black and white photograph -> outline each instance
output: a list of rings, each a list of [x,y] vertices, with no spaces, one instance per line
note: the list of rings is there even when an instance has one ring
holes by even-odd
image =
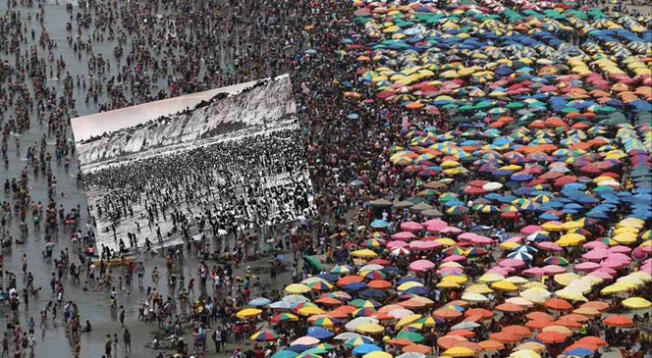
[[[218,244],[217,250],[229,251],[242,235],[256,233],[263,242],[265,231],[279,224],[296,222],[310,216],[313,209],[312,189],[296,116],[296,106],[292,98],[290,77],[286,76],[250,82],[196,94],[73,119],[72,123],[83,183],[88,197],[89,209],[96,234],[97,248],[104,255],[132,252],[139,248],[150,249],[189,242],[193,240],[213,238]]]

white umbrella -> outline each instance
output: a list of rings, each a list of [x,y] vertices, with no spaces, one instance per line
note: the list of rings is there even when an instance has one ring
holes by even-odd
[[[378,324],[378,319],[371,317],[359,317],[352,320],[345,325],[346,330],[349,331],[355,331],[356,328],[361,325],[366,324]]]
[[[450,329],[454,330],[470,330],[480,326],[478,323],[469,321],[464,321],[455,325]]]
[[[488,191],[495,191],[500,189],[504,186],[500,183],[496,182],[487,182],[489,183],[485,183],[482,187],[483,190]]]
[[[379,271],[383,269],[383,266],[376,264],[369,264],[364,266],[359,269],[360,272],[369,271]]]
[[[282,300],[291,304],[296,304],[308,302],[310,300],[306,297],[301,295],[292,294],[294,295],[288,295],[283,297]]]
[[[284,301],[277,301],[275,302],[270,304],[269,307],[275,309],[290,309],[292,306],[293,305],[288,302]]]

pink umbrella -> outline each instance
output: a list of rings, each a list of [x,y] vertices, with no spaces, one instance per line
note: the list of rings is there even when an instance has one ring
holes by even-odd
[[[605,249],[594,249],[582,255],[582,258],[586,260],[594,261],[598,261],[603,259],[608,256],[609,256],[609,251]]]
[[[563,248],[557,244],[553,242],[548,241],[544,241],[536,244],[537,247],[542,250],[547,251],[559,252],[563,251]]]
[[[547,274],[557,274],[562,273],[567,271],[562,267],[557,265],[547,265],[542,268],[546,273]]]
[[[463,269],[459,267],[446,267],[439,269],[435,272],[440,275],[449,274],[447,275],[454,274],[463,274]]]
[[[396,241],[392,241],[388,242],[386,246],[391,250],[398,248],[407,247],[409,244],[403,241],[402,241],[394,240]]]
[[[609,247],[608,245],[600,241],[599,241],[595,240],[597,241],[592,241],[588,242],[581,246],[585,247],[583,248],[594,249],[608,249]]]
[[[619,253],[626,254],[631,252],[632,250],[632,249],[626,246],[621,245],[617,245],[610,248],[607,250],[611,253]]]
[[[409,269],[418,272],[424,272],[432,269],[435,268],[435,264],[432,262],[428,260],[422,259],[423,260],[418,260],[413,262],[409,265]]]
[[[494,240],[490,238],[483,236],[478,236],[478,237],[471,239],[471,242],[478,245],[490,245],[494,243]]]
[[[511,272],[515,271],[515,269],[511,267],[503,267],[495,266],[485,272],[488,273],[495,273],[499,274],[503,276],[508,276]]]
[[[442,228],[448,226],[448,224],[444,221],[440,219],[431,219],[433,220],[429,220],[423,223],[423,226],[427,227],[432,226],[441,226]]]
[[[526,264],[524,261],[517,259],[505,259],[499,262],[499,266],[504,267],[513,267],[515,268],[524,266]]]
[[[604,267],[610,268],[617,269],[627,266],[629,263],[623,261],[615,260],[605,260],[600,263],[601,266]]]
[[[415,238],[416,236],[411,232],[403,231],[392,235],[391,238],[395,240],[400,240],[407,241]]]
[[[652,247],[647,246],[649,247],[639,247],[635,248],[632,252],[632,257],[633,257],[638,260],[641,260],[647,257],[652,251]],[[645,249],[649,249],[650,250],[645,250]]]
[[[447,257],[441,262],[450,262],[465,261],[466,259],[466,257],[465,256],[457,255],[452,255]]]
[[[631,257],[622,253],[610,253],[609,257],[608,255],[608,260],[620,262],[620,261],[625,262],[628,264],[632,261]]]
[[[425,227],[421,224],[413,221],[407,221],[409,222],[404,222],[400,224],[400,229],[406,231],[414,232],[423,230],[424,228]]]
[[[454,227],[449,226],[440,230],[439,232],[445,234],[451,234],[455,235],[459,234],[463,232],[461,229]]]
[[[409,244],[409,248],[413,250],[432,250],[440,247],[443,246],[440,242],[434,241],[428,241],[416,240],[418,241],[413,241]]]
[[[520,244],[524,242],[524,237],[522,236],[514,236],[507,239],[506,242],[513,242],[518,243]]]
[[[439,233],[440,231],[441,230],[449,226],[448,225],[448,224],[442,221],[441,223],[437,223],[429,224],[426,226],[426,230],[430,233]]]
[[[600,265],[602,266],[598,269],[596,269],[596,271],[605,272],[611,276],[615,276],[617,273],[617,271],[615,269],[608,267]]]
[[[542,230],[541,226],[537,225],[529,225],[522,228],[521,227],[520,233],[523,235],[528,235],[533,233],[537,231],[541,231]]]
[[[478,234],[469,232],[465,232],[459,235],[458,234],[458,239],[467,241],[471,241],[475,238],[479,236]]]
[[[545,270],[539,267],[535,267],[523,271],[521,272],[525,275],[540,277],[546,274]]]
[[[574,266],[574,269],[578,271],[584,271],[586,272],[595,270],[601,267],[600,264],[593,262],[584,262]]]

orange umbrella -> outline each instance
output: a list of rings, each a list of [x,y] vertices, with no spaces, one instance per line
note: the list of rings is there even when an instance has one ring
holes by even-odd
[[[437,339],[437,345],[445,349],[449,349],[453,347],[457,344],[461,342],[468,341],[465,337],[459,336],[455,336],[447,335]]]
[[[525,326],[530,329],[540,330],[545,327],[549,325],[553,324],[553,321],[535,320],[531,320],[527,322],[526,321]]]
[[[600,348],[599,347],[594,345],[592,345],[585,343],[581,344],[576,342],[577,343],[572,344],[568,346],[564,349],[564,352],[568,352],[575,349],[580,348],[587,349],[595,352],[596,351]]]
[[[399,346],[406,346],[411,345],[414,343],[411,341],[406,339],[398,338],[395,338],[388,340],[386,343],[390,345]]]
[[[432,349],[428,346],[420,344],[412,344],[405,346],[402,348],[402,352],[406,353],[410,352],[414,352],[419,353],[426,355],[431,353]]]
[[[489,336],[490,339],[493,340],[500,342],[504,344],[512,344],[518,342],[521,338],[513,334],[505,332],[500,332],[496,333],[491,333]]]
[[[522,337],[527,337],[531,335],[531,331],[526,327],[518,325],[512,325],[504,327],[503,327],[501,331],[513,334]]]
[[[424,302],[416,300],[413,298],[412,298],[405,301],[398,303],[405,308],[416,309],[425,307],[426,305]]]
[[[577,322],[584,322],[589,320],[589,318],[583,315],[575,313],[571,313],[560,317],[559,319],[562,320],[569,320]]]
[[[544,305],[548,308],[554,310],[568,310],[573,308],[571,304],[567,301],[563,299],[557,298],[553,298],[546,301],[545,301]]]
[[[434,317],[442,319],[452,319],[457,318],[462,316],[462,313],[456,310],[452,309],[445,308],[441,308],[434,311],[433,314]]]
[[[333,306],[340,305],[343,303],[339,300],[331,297],[323,297],[316,300],[314,301],[317,303],[319,303],[325,305],[329,305]]]
[[[504,303],[495,307],[497,310],[505,312],[514,313],[522,312],[526,309],[522,306],[510,303]]]
[[[551,321],[554,321],[553,317],[549,314],[544,312],[538,311],[527,313],[525,317],[531,320]]]
[[[484,350],[487,351],[498,351],[504,349],[504,344],[495,340],[490,339],[488,340],[482,341],[477,344]]]
[[[389,281],[383,280],[372,280],[367,284],[369,288],[384,290],[384,289],[388,289],[392,287],[392,285]]]
[[[603,320],[603,323],[608,326],[613,327],[630,327],[634,325],[633,320],[628,317],[621,315],[612,315]]]
[[[580,305],[580,308],[591,308],[595,309],[599,311],[604,311],[608,309],[609,308],[609,304],[605,302],[601,301],[589,301]]]
[[[577,344],[582,344],[584,343],[597,346],[600,347],[604,347],[610,345],[606,341],[596,336],[587,336],[582,338],[575,342]]]
[[[556,321],[550,323],[552,324],[562,326],[569,328],[579,328],[583,325],[580,322],[569,319],[568,318],[564,319],[561,318]]]
[[[494,314],[490,311],[486,309],[480,308],[471,308],[464,312],[465,317],[478,316],[482,317],[484,319],[492,318]]]
[[[470,338],[475,336],[475,334],[473,331],[469,330],[459,329],[461,330],[454,330],[449,332],[448,335],[457,336],[461,336],[466,338]]]
[[[355,275],[348,275],[339,279],[335,284],[339,287],[343,287],[350,284],[354,283],[358,283],[363,281],[363,278],[359,276]]]
[[[404,307],[400,305],[396,304],[392,304],[381,307],[378,311],[379,312],[381,312],[388,313],[396,309],[404,309]]]
[[[547,332],[542,332],[537,335],[536,339],[544,343],[549,344],[560,343],[564,342],[567,338],[567,336],[557,332],[551,331],[545,331]]]

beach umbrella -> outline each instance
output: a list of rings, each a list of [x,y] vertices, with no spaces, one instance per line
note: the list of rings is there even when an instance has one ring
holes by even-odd
[[[375,351],[366,354],[361,357],[364,358],[392,358],[392,355],[389,353],[382,351]]]
[[[453,357],[474,357],[476,354],[476,352],[469,348],[463,347],[461,347],[457,346],[459,347],[454,347],[446,350],[443,353],[444,356]]]
[[[631,309],[646,309],[651,307],[652,303],[646,299],[641,297],[631,297],[622,301],[621,304],[625,307]]]
[[[278,351],[271,356],[271,358],[294,358],[299,354],[297,353],[292,351],[286,350],[280,350],[282,351]]]
[[[262,310],[253,308],[248,308],[246,309],[240,310],[240,311],[236,313],[236,317],[242,319],[246,319],[256,317],[262,313]]]
[[[297,321],[299,320],[298,316],[295,315],[291,313],[280,313],[278,314],[273,316],[270,320],[272,323],[276,323],[293,321]]]
[[[378,351],[382,351],[382,348],[374,344],[370,343],[365,343],[355,347],[352,352],[355,354],[360,355],[366,354],[372,352]]]
[[[260,331],[250,336],[250,340],[253,342],[262,342],[273,341],[277,339],[278,339],[278,335],[274,330],[270,329],[265,329],[267,330]]]

